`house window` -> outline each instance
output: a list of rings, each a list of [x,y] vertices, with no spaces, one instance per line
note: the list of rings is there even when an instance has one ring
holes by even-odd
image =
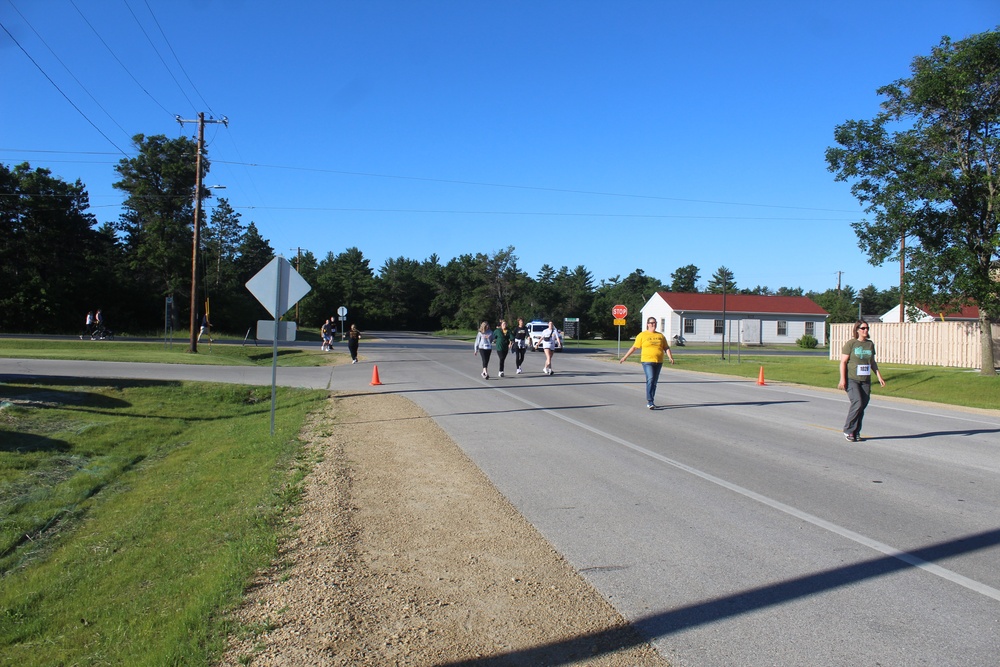
[[[695,319],[691,318],[684,318],[684,334],[695,334]]]
[[[779,320],[777,323],[777,336],[787,336],[787,321],[783,321]]]
[[[715,319],[714,322],[714,333],[718,335],[724,334],[724,321],[721,319]]]
[[[805,323],[805,334],[807,335],[814,336],[814,322],[809,321]]]

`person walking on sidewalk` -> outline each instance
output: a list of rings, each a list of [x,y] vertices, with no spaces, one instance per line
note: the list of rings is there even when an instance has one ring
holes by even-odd
[[[483,366],[481,376],[485,379],[489,379],[488,364],[492,353],[493,341],[493,334],[487,321],[483,321],[480,326],[477,334],[474,346],[474,354],[478,353],[481,357]]]
[[[494,342],[499,364],[499,377],[504,377],[505,369],[505,361],[509,351],[513,338],[513,334],[507,327],[506,320],[501,320],[496,330],[493,332]]]
[[[663,334],[656,331],[657,321],[653,318],[648,318],[646,324],[646,330],[638,334],[633,345],[620,360],[622,364],[636,349],[641,349],[640,360],[642,364],[646,380],[646,394],[647,408],[651,410],[656,408],[655,401],[655,395],[659,376],[662,369],[664,354],[669,358],[670,363],[674,364],[673,356],[666,338]]]
[[[846,390],[850,400],[850,404],[843,431],[847,442],[860,442],[862,424],[865,410],[870,400],[871,392],[871,374],[875,374],[881,386],[886,384],[878,368],[875,358],[875,345],[869,338],[869,324],[863,320],[859,320],[855,323],[853,331],[854,337],[843,345],[841,359],[839,389]]]

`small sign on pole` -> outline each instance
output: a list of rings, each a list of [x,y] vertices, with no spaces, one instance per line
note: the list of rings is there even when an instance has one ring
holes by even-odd
[[[626,305],[619,304],[612,307],[612,314],[614,318],[614,325],[618,327],[618,356],[621,357],[621,327],[626,324],[626,319],[628,312]]]
[[[347,307],[342,305],[338,309],[338,314],[341,325],[340,328],[343,341],[346,337],[346,325],[345,323],[348,310]]]

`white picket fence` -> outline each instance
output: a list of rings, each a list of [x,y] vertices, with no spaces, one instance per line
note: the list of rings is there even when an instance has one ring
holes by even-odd
[[[980,326],[978,322],[939,322],[869,323],[870,337],[876,345],[877,359],[884,363],[898,363],[980,369],[981,362]],[[843,344],[852,337],[853,323],[831,324],[830,341],[830,359],[839,360]],[[1000,325],[992,324],[992,330],[995,359],[1000,363]]]

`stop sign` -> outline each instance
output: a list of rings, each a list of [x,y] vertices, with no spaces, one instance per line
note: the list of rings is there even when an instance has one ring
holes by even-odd
[[[620,305],[615,305],[612,309],[613,316],[617,319],[623,319],[627,317],[628,311],[627,306],[618,304]]]

